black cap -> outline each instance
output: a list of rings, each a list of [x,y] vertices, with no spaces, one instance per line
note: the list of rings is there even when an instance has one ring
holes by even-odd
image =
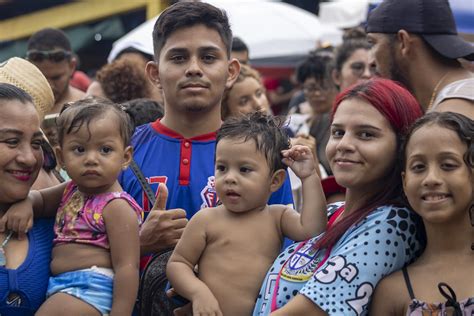
[[[435,50],[440,54],[451,59],[463,58],[474,61],[474,45],[464,40],[458,36],[456,25],[448,0],[384,0],[381,4],[376,7],[369,15],[366,29],[367,33],[396,33],[402,29],[410,33],[414,33],[419,35]]]

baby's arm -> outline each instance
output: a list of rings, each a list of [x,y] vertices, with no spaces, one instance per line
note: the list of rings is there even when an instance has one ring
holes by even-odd
[[[222,315],[219,305],[215,297],[206,284],[201,281],[194,273],[194,269],[206,246],[206,225],[210,224],[209,209],[204,209],[194,215],[187,225],[167,265],[167,276],[175,291],[184,297],[192,301],[193,315]]]
[[[109,241],[112,264],[114,272],[113,299],[111,313],[110,315],[131,315],[138,291],[139,277],[139,228],[137,215],[128,202],[122,199],[114,199],[106,205],[103,212],[103,216],[105,223],[107,236]]]
[[[33,217],[54,217],[60,204],[66,185],[67,184],[63,183],[53,187],[37,191],[30,191],[28,197],[22,201],[12,204],[4,216],[0,220],[0,231],[4,231],[5,227],[18,233],[19,239],[22,239],[27,232],[33,225]]]
[[[291,148],[282,152],[284,158],[283,162],[289,166],[293,171],[302,181],[303,203],[301,214],[289,208],[284,211],[282,217],[282,230],[285,236],[297,241],[306,239],[318,235],[324,231],[327,224],[326,201],[314,160],[311,150],[305,146],[296,145]]]

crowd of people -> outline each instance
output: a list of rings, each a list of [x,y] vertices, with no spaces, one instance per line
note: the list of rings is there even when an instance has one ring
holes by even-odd
[[[26,59],[15,57],[0,64],[0,295],[0,315],[140,315],[138,290],[151,276],[140,272],[157,262],[149,259],[165,250],[173,251],[161,278],[168,277],[170,289],[155,297],[169,301],[170,310],[154,311],[158,315],[440,315],[472,315],[474,311],[474,74],[465,66],[474,60],[474,46],[458,37],[448,0],[385,0],[369,14],[366,27],[347,31],[340,46],[314,49],[294,72],[299,85],[291,91],[285,116],[272,115],[276,96],[268,91],[260,73],[251,66],[251,53],[242,39],[234,38],[225,11],[203,2],[177,2],[161,13],[152,31],[153,57],[130,47],[100,69],[92,82],[74,76],[77,61],[65,32],[51,28],[40,30],[29,39]]]

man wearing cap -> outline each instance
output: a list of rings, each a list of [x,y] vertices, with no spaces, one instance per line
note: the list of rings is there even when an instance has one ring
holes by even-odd
[[[64,32],[58,29],[49,28],[45,28],[32,35],[28,41],[27,55],[27,59],[39,68],[48,81],[54,94],[55,100],[55,105],[47,114],[59,113],[64,104],[73,101],[79,100],[85,97],[85,93],[73,87],[69,84],[72,76],[75,70],[77,61],[72,52],[70,43]]]
[[[470,61],[474,61],[474,45],[465,41],[458,36],[456,27],[451,9],[447,0],[385,0],[369,14],[367,25],[368,40],[373,44],[372,55],[379,75],[401,82],[413,93],[425,111],[450,111],[460,113],[474,119],[474,77],[469,71],[461,66],[458,59],[463,58]]]

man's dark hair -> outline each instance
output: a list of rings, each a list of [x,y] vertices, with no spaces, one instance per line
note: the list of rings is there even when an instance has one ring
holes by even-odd
[[[320,82],[325,82],[330,76],[330,71],[332,70],[333,58],[333,54],[331,53],[321,54],[323,53],[315,53],[317,54],[312,54],[297,67],[296,72],[297,81],[302,84],[309,78],[314,78]]]
[[[161,13],[154,26],[153,34],[154,56],[158,61],[161,50],[172,33],[180,29],[190,27],[201,24],[218,32],[227,50],[228,57],[230,57],[232,33],[226,12],[207,3],[197,2],[178,2],[165,10]]]
[[[29,38],[27,46],[27,50],[34,50],[47,51],[52,50],[56,48],[60,48],[71,53],[72,51],[70,42],[65,33],[61,30],[53,28],[46,28],[39,31],[34,34]]]
[[[254,140],[256,144],[257,150],[265,155],[269,166],[272,173],[280,169],[287,169],[287,167],[282,161],[282,156],[281,151],[290,148],[290,140],[283,128],[284,119],[280,117],[275,117],[259,111],[236,117],[231,117],[226,119],[217,133],[216,140],[216,147],[221,139],[232,139],[243,142]]]
[[[232,46],[231,51],[238,52],[247,52],[249,51],[248,47],[242,39],[238,37],[233,37],[232,42]]]
[[[0,101],[3,100],[17,100],[24,104],[29,102],[30,103],[34,103],[32,97],[25,91],[13,85],[6,83],[0,83]]]

